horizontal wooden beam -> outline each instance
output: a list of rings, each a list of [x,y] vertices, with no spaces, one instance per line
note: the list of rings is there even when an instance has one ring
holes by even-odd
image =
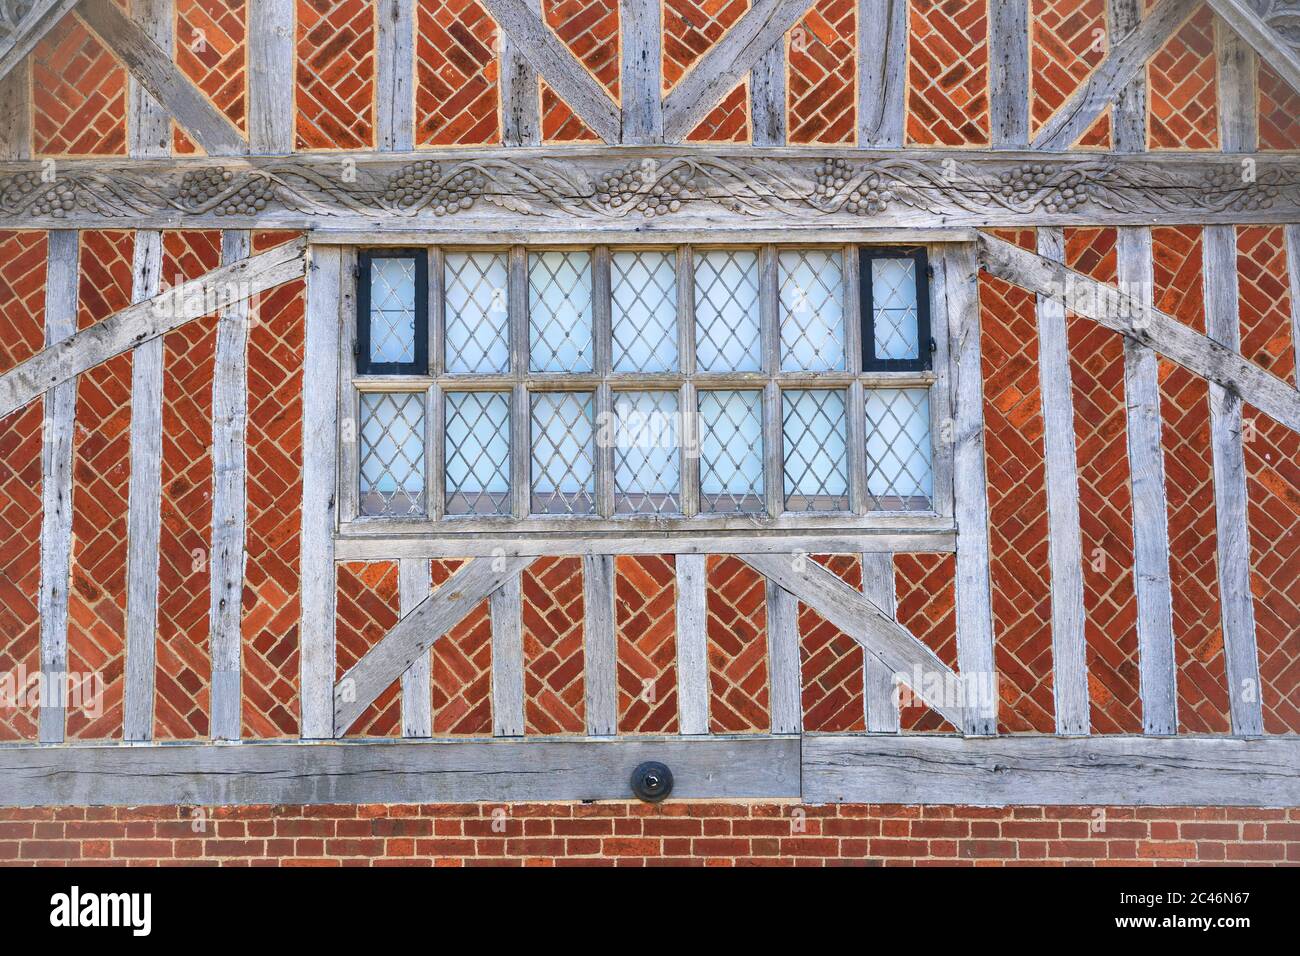
[[[23,16],[15,22],[0,23],[0,78],[7,76],[17,64],[27,56],[45,34],[51,29],[75,6],[78,0],[35,0]],[[6,8],[13,8],[15,4],[5,4]]]
[[[1300,431],[1300,390],[1245,359],[1239,354],[1151,306],[1140,296],[1134,296],[992,236],[982,235],[979,241],[981,265],[992,274],[1042,296],[1063,300],[1067,308],[1150,348],[1209,381],[1227,389],[1288,428]]]
[[[1295,4],[1273,3],[1266,4],[1267,15],[1263,16],[1255,9],[1255,5],[1243,0],[1206,0],[1214,12],[1246,41],[1276,73],[1294,89],[1300,92],[1300,42],[1294,39],[1297,10]]]
[[[49,389],[113,357],[205,315],[209,315],[306,273],[306,241],[300,239],[220,268],[118,312],[50,346],[0,376],[0,419]]]
[[[1300,803],[1300,739],[1162,738],[1109,736],[1078,738],[1025,737],[970,738],[902,736],[814,735],[803,737],[803,800],[808,803],[854,802],[994,806],[1019,805],[1199,805],[1292,807]]]
[[[596,229],[642,238],[660,231],[782,229],[791,231],[945,229],[1041,225],[1078,226],[1300,221],[1300,153],[1261,153],[1248,156],[1196,153],[1113,156],[1084,152],[894,150],[686,145],[607,148],[586,146],[386,153],[299,154],[294,156],[60,159],[51,182],[39,162],[0,163],[0,228],[267,228],[463,237],[484,231],[508,237],[538,232],[587,234]],[[1255,180],[1243,183],[1242,159],[1254,159]],[[405,186],[410,173],[432,176],[428,186]],[[842,161],[828,181],[827,162]],[[459,198],[451,205],[442,191],[454,191]]]
[[[632,799],[630,780],[633,769],[645,760],[666,763],[674,777],[673,799],[787,799],[799,796],[799,742],[798,738],[699,737],[695,738],[562,739],[389,742],[262,743],[0,749],[0,806],[205,805],[361,803],[445,803]]]

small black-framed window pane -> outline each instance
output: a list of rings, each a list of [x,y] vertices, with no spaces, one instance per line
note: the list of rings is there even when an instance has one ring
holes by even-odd
[[[929,306],[928,267],[925,250],[878,247],[861,247],[859,253],[860,273],[863,361],[863,371],[918,371],[930,369],[932,362]]]
[[[364,250],[358,256],[357,319],[357,374],[409,374],[424,375],[428,373],[427,252],[419,249]]]

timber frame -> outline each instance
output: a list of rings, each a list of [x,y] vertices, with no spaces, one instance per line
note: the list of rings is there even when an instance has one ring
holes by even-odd
[[[210,637],[212,744],[163,744],[152,741],[156,565],[134,560],[129,569],[125,725],[122,745],[67,745],[62,702],[41,704],[38,744],[0,744],[0,805],[399,802],[628,799],[630,769],[648,758],[670,764],[679,797],[956,804],[1300,805],[1300,737],[1263,735],[1253,613],[1250,600],[1241,410],[1248,404],[1291,430],[1300,429],[1300,390],[1243,358],[1235,329],[1235,225],[1287,223],[1295,346],[1300,342],[1300,151],[1259,152],[1250,68],[1260,56],[1300,90],[1300,47],[1285,27],[1295,5],[1277,0],[1207,0],[1219,17],[1220,97],[1222,153],[1146,153],[1144,64],[1199,6],[1198,0],[1163,0],[1142,18],[1137,0],[1111,0],[1111,48],[1086,83],[1030,138],[1026,5],[990,0],[991,149],[904,149],[907,8],[901,0],[859,0],[858,148],[786,146],[785,36],[810,0],[759,0],[678,85],[663,95],[657,2],[621,0],[623,103],[614,102],[542,20],[537,0],[483,0],[500,27],[502,149],[415,150],[412,139],[412,0],[385,0],[377,48],[377,152],[293,154],[292,0],[250,0],[248,137],[243,136],[173,65],[170,2],[134,0],[130,17],[110,0],[0,2],[0,229],[49,230],[45,350],[0,375],[0,418],[43,396],[40,669],[48,677],[66,672],[75,376],[118,354],[133,352],[129,547],[157,553],[163,334],[216,311]],[[353,453],[340,441],[355,246],[600,244],[924,244],[942,349],[934,364],[946,443],[936,516],[900,515],[855,527],[840,519],[751,528],[723,522],[687,534],[650,523],[577,535],[566,524],[454,536],[423,528],[367,530],[353,520],[343,483]],[[1055,735],[999,737],[995,709],[973,686],[995,672],[978,299],[980,270],[1037,296],[1051,554]],[[241,743],[240,593],[244,573],[246,369],[250,299],[306,277],[300,656],[301,740]],[[1123,335],[1144,735],[1089,737],[1076,453],[1064,326],[1067,309]],[[1158,356],[1209,382],[1231,736],[1178,736],[1165,482],[1161,461]],[[32,161],[25,56],[63,16],[80,16],[132,74],[130,156]],[[582,558],[585,596],[586,733],[572,738],[525,739],[520,575],[536,557],[558,552]],[[679,736],[618,737],[613,557],[669,552],[675,559]],[[754,736],[710,735],[705,561],[710,553],[733,553],[766,579],[772,733]],[[493,740],[433,740],[428,649],[484,600],[491,614]],[[803,733],[798,614],[805,604],[864,648],[865,735]],[[952,669],[896,620],[891,554],[954,552],[958,667]],[[342,561],[397,561],[401,620],[340,677],[335,656],[335,566]],[[1152,225],[1205,225],[1206,335],[1157,310],[1151,301]],[[133,306],[76,332],[78,230],[137,229]],[[161,229],[222,229],[222,268],[160,292]],[[920,669],[963,692],[929,701],[955,733],[900,735],[893,676]],[[1119,288],[1065,268],[1063,227],[1119,226]],[[683,145],[687,134],[727,91],[748,80],[754,146]],[[574,147],[541,146],[538,79],[557,92],[603,141]],[[403,686],[402,740],[341,741],[360,713],[396,680]],[[810,553],[858,553],[865,569],[861,592],[805,558]],[[1075,140],[1110,108],[1114,151],[1077,150]],[[189,159],[168,155],[172,119],[209,154]],[[252,255],[251,230],[297,230],[301,239]],[[1039,248],[1030,253],[981,230],[1037,227]],[[636,208],[667,178],[682,186],[676,209]],[[448,583],[430,593],[428,560],[467,558]],[[454,176],[468,191],[453,211],[437,195]],[[880,197],[869,208],[852,197],[867,188]],[[417,170],[431,185],[406,187]]]

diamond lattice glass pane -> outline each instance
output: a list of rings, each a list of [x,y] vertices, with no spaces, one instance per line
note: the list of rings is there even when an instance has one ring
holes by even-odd
[[[473,514],[511,514],[510,485],[509,398],[508,394],[493,392],[447,392],[445,411],[445,475],[446,479],[445,510],[448,515]]]
[[[758,254],[751,250],[713,250],[698,253],[695,259],[695,277],[696,360],[699,371],[757,371],[761,369],[761,345],[758,297]]]
[[[700,391],[699,396],[700,508],[702,512],[761,512],[765,510],[764,489],[761,391]]]
[[[932,497],[932,469],[929,394],[925,388],[887,389],[866,389],[866,436],[867,486],[870,507],[875,510],[930,510]]]
[[[818,389],[814,390],[787,390],[783,394],[784,484],[787,511],[846,511],[849,507],[845,400],[844,393],[837,390]]]
[[[678,393],[670,391],[648,391],[644,392],[619,392],[614,395],[615,429],[615,512],[619,514],[646,513],[680,513],[679,474],[679,410]]]
[[[531,512],[537,514],[593,513],[595,509],[593,402],[592,393],[543,392],[532,395],[531,424],[532,493]]]
[[[415,361],[415,262],[413,258],[372,258],[370,273],[370,312],[369,341],[370,361],[376,363],[410,363]]]
[[[781,325],[781,368],[785,371],[814,371],[843,370],[845,366],[845,350],[841,253],[831,250],[783,250],[779,254]]]
[[[445,345],[447,371],[453,373],[503,373],[509,370],[507,295],[508,283],[508,260],[506,254],[487,252],[460,253],[448,252],[444,261]]]
[[[915,261],[909,258],[878,258],[871,261],[874,338],[875,358],[882,360],[902,360],[919,358]]]
[[[585,251],[566,252],[551,251],[529,254],[530,316],[530,368],[539,372],[588,372],[593,370],[591,258]]]
[[[425,514],[425,393],[367,393],[361,395],[359,511],[363,515],[408,516]]]
[[[619,372],[663,372],[676,370],[678,366],[677,298],[675,255],[666,251],[615,252],[611,257],[613,369]]]

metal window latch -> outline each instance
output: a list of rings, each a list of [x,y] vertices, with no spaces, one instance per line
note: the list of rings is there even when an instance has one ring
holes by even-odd
[[[931,354],[937,352],[937,345],[936,341],[933,337],[929,337],[929,350]]]

